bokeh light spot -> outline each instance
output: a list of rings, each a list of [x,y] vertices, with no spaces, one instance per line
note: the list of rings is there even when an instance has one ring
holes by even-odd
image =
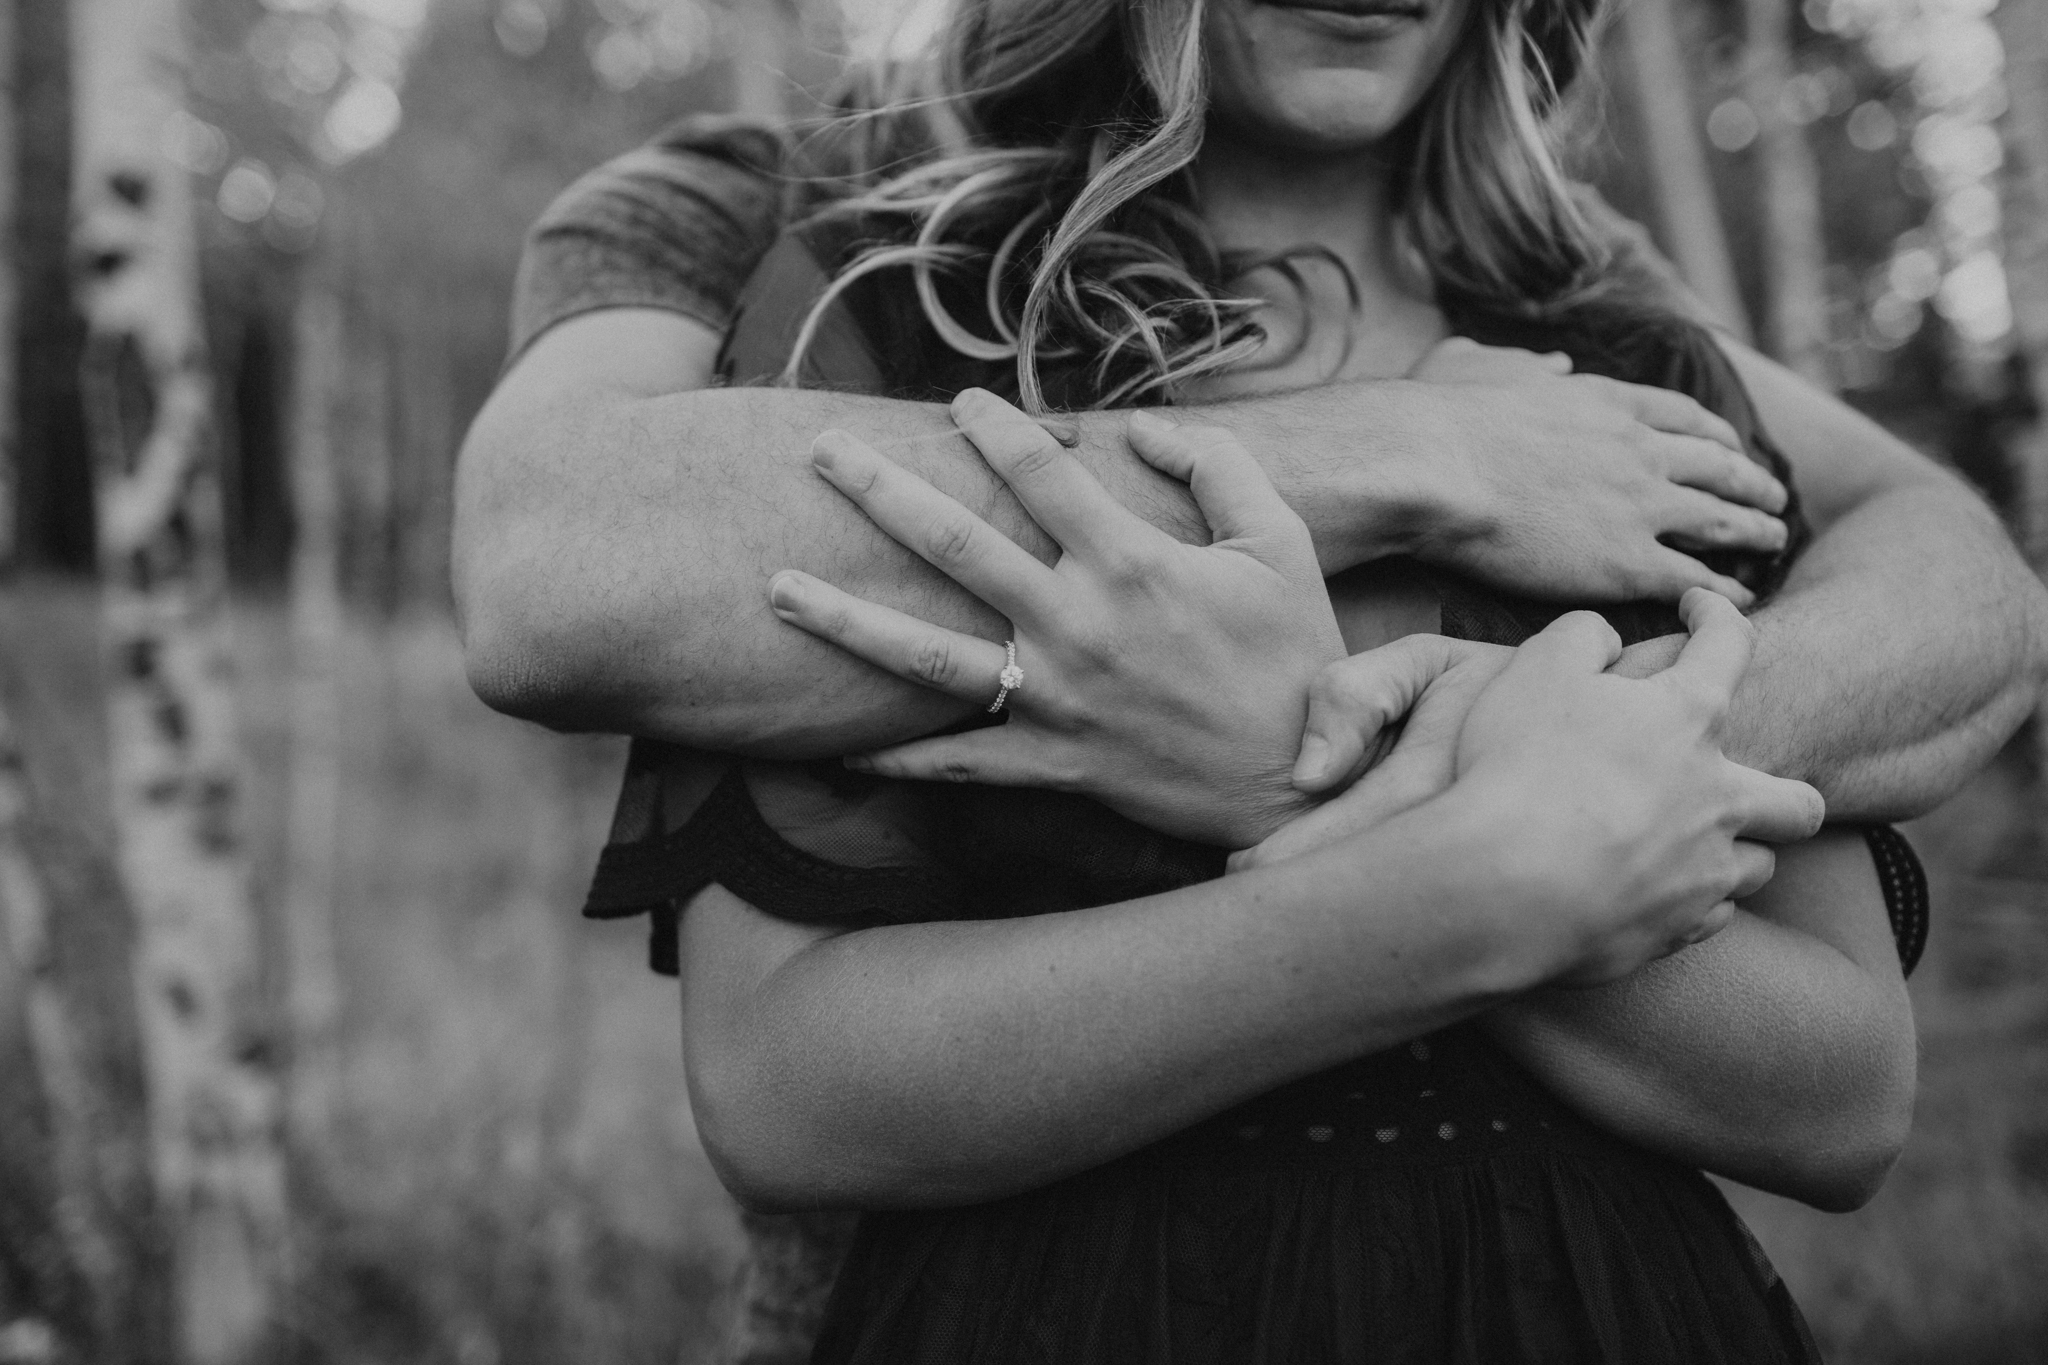
[[[1738,98],[1731,98],[1721,102],[1709,114],[1706,123],[1706,131],[1709,139],[1715,147],[1725,152],[1738,152],[1749,146],[1760,133],[1760,125],[1756,114],[1747,102]]]

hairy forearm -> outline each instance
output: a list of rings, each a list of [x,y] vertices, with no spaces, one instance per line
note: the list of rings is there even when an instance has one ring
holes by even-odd
[[[1800,923],[1785,924],[1746,910],[1722,933],[1611,985],[1588,990],[1542,989],[1488,1015],[1487,1028],[1547,1087],[1601,1126],[1664,1156],[1828,1209],[1856,1207],[1873,1193],[1904,1141],[1913,1097],[1914,1049],[1911,1015],[1885,923],[1882,899],[1859,835],[1835,834],[1782,855],[1783,884],[1751,901],[1769,911],[1771,898],[1803,897],[1790,919],[1858,926],[1838,943]]]
[[[1937,476],[1873,495],[1829,526],[1800,559],[1780,593],[1756,612],[1757,646],[1730,717],[1726,750],[1741,763],[1812,783],[1827,797],[1830,821],[1891,821],[1912,818],[1942,802],[1994,755],[2030,711],[2048,674],[2048,598],[1987,508],[1950,478]],[[1630,649],[1622,670],[1640,676],[1657,671],[1674,657],[1683,637],[1669,637]]]
[[[777,620],[766,606],[766,582],[777,569],[800,568],[860,596],[952,628],[1001,639],[1002,618],[870,524],[812,471],[808,452],[818,431],[838,426],[876,445],[1049,563],[1057,549],[958,434],[943,407],[807,390],[712,389],[647,397],[589,392],[546,404],[524,394],[503,414],[487,409],[464,452],[470,475],[458,485],[457,586],[474,680],[494,705],[561,728],[615,730],[770,758],[845,753],[926,732],[965,713],[961,704],[889,677]],[[1408,385],[1388,384],[1370,394],[1347,385],[1345,459],[1323,461],[1313,452],[1334,449],[1335,401],[1325,393],[1238,402],[1202,412],[1241,430],[1310,525],[1328,570],[1402,548],[1421,494],[1405,488],[1412,452],[1385,435],[1386,460],[1370,459],[1371,433],[1405,430]],[[1121,413],[1073,416],[1083,461],[1124,505],[1185,540],[1207,537],[1184,486],[1161,476],[1127,450]]]
[[[1464,885],[1456,838],[1480,831],[1440,804],[1433,815],[1387,825],[1360,845],[1122,905],[1013,920],[928,924],[856,931],[785,952],[771,941],[791,931],[713,888],[684,914],[685,1053],[700,1130],[729,1185],[756,1203],[881,1207],[975,1202],[1040,1185],[1154,1141],[1283,1082],[1437,1028],[1502,999],[1511,981],[1541,979],[1498,912],[1504,889]]]

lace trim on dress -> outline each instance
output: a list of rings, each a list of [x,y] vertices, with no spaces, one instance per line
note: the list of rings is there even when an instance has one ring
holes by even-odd
[[[677,921],[681,906],[714,881],[742,900],[780,918],[798,922],[859,924],[948,918],[954,914],[962,892],[958,879],[942,869],[915,867],[847,867],[793,846],[763,819],[736,763],[686,822],[671,831],[633,842],[609,844],[602,852],[583,913],[590,919],[612,919],[651,914],[650,967],[671,977],[679,972]]]

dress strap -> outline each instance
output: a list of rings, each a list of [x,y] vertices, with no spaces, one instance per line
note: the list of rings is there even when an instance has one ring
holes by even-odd
[[[1864,826],[1862,833],[1873,858],[1904,974],[1910,976],[1922,956],[1931,925],[1930,898],[1924,866],[1909,841],[1896,828],[1886,825]]]

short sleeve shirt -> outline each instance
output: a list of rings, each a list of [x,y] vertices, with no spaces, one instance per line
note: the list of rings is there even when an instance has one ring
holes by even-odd
[[[681,313],[721,332],[730,324],[741,289],[783,227],[795,184],[785,172],[790,150],[787,134],[771,124],[736,117],[692,116],[670,126],[648,144],[606,163],[573,183],[554,201],[528,233],[515,285],[510,348],[514,358],[551,326],[577,315],[606,308],[648,307]]]

